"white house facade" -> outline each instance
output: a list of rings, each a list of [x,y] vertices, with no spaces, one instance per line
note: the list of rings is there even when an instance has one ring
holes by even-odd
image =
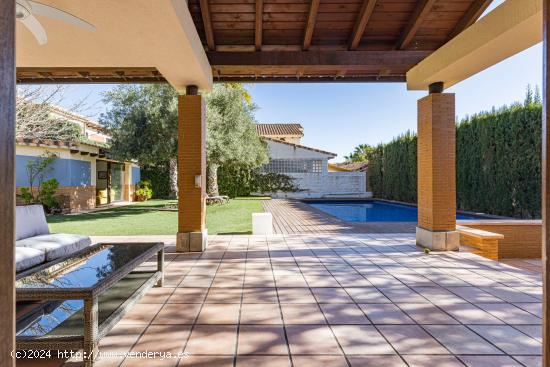
[[[269,193],[272,197],[279,198],[366,198],[371,194],[367,192],[366,177],[366,172],[329,172],[328,161],[336,157],[336,154],[318,149],[305,146],[300,144],[300,140],[303,135],[303,128],[298,124],[258,124],[257,130],[267,143],[270,157],[270,162],[261,168],[262,172],[269,172],[285,174],[293,178],[295,185],[300,189],[296,192],[281,192]],[[284,140],[277,138],[272,137],[267,134],[271,129],[278,132],[285,131],[285,125],[292,125],[286,132],[291,135]]]

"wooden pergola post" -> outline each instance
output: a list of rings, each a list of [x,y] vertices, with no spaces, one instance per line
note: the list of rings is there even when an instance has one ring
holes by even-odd
[[[179,118],[178,129],[178,230],[176,247],[178,252],[203,251],[207,246],[207,231],[205,225],[206,179],[206,135],[205,102],[202,96],[198,95],[198,87],[189,85],[186,89],[186,95],[179,96],[178,105]]]
[[[14,289],[15,275],[14,257],[15,241],[15,92],[15,0],[1,0],[0,5],[0,172],[0,233],[0,269],[2,270],[0,278],[0,296],[2,300],[1,304],[0,321],[0,366],[6,367],[15,366],[15,360],[10,356],[15,347],[15,293]]]
[[[443,83],[435,83],[430,86],[430,94],[418,101],[418,139],[417,143],[418,181],[418,225],[416,231],[417,244],[435,250],[457,250],[459,246],[459,236],[456,229],[455,136],[455,94],[443,93]]]
[[[543,224],[542,258],[543,272],[543,318],[542,322],[543,354],[542,367],[550,367],[550,271],[550,224],[548,220],[550,217],[550,187],[548,183],[550,179],[550,151],[548,145],[550,138],[550,106],[549,99],[550,65],[548,44],[550,33],[550,11],[549,0],[543,0],[543,95],[542,148],[542,204],[541,209]]]

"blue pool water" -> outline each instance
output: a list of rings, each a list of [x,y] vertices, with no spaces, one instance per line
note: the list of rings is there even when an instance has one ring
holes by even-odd
[[[343,220],[351,222],[416,222],[418,214],[416,207],[412,206],[391,203],[380,201],[321,201],[309,202],[308,200],[307,204],[336,217]],[[457,219],[480,219],[480,217],[471,215],[457,214]]]

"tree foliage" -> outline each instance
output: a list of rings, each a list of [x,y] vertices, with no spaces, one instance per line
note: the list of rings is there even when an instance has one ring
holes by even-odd
[[[110,152],[114,157],[120,160],[131,160],[136,159],[142,165],[155,166],[168,169],[170,173],[170,192],[169,197],[177,197],[177,167],[175,163],[177,156],[178,109],[177,93],[171,86],[164,84],[152,84],[150,85],[122,85],[104,94],[104,102],[110,105],[109,110],[101,116],[100,120],[107,128],[112,138]]]
[[[82,141],[84,137],[81,130],[78,125],[65,118],[53,115],[51,109],[52,105],[63,104],[65,100],[64,89],[59,86],[50,88],[40,87],[18,87],[16,99],[16,138],[43,140],[51,140],[67,142],[75,142]],[[84,105],[84,99],[69,107],[67,111],[75,113]]]
[[[542,111],[539,92],[528,90],[524,104],[519,103],[467,117],[456,125],[456,173],[457,205],[458,209],[522,218],[540,218],[541,186],[541,131]],[[417,199],[417,142],[416,135],[409,132],[388,143],[376,146],[369,162],[368,173],[369,183],[375,197],[415,203]]]
[[[211,92],[205,96],[206,102],[206,118],[207,122],[206,147],[208,170],[208,185],[207,190],[210,196],[218,195],[218,188],[217,171],[220,166],[230,167],[234,166],[245,167],[249,169],[257,167],[268,162],[267,146],[260,138],[256,131],[253,113],[256,107],[246,97],[246,90],[239,85],[227,84],[216,84]]]
[[[368,144],[360,144],[359,146],[355,147],[354,151],[347,156],[343,157],[345,158],[345,163],[368,162],[370,154],[372,154],[375,148]]]

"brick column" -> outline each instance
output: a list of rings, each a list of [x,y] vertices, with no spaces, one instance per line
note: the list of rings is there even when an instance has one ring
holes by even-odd
[[[206,148],[205,103],[203,97],[197,94],[197,87],[187,87],[187,95],[179,96],[178,103],[179,120],[178,127],[178,217],[177,252],[203,251],[207,245],[207,231],[205,227]]]
[[[459,236],[456,230],[456,208],[455,127],[455,94],[433,92],[418,101],[418,145],[417,149],[418,175],[418,226],[416,232],[417,244],[435,250],[457,250],[459,246]]]

